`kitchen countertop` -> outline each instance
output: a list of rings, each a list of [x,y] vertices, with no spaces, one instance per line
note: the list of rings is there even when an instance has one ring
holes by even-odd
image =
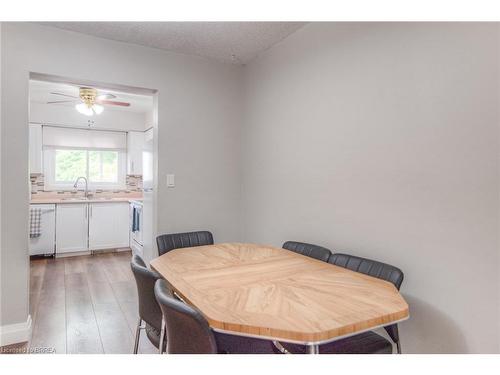
[[[46,198],[34,199],[30,200],[30,204],[54,204],[89,203],[105,203],[130,202],[134,201],[138,202],[142,202],[143,197],[118,197],[114,198],[91,198],[87,199],[79,198]]]

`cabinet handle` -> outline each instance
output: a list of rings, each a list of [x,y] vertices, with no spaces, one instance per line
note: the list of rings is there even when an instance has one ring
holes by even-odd
[[[92,214],[93,212],[92,207],[94,206],[90,205],[90,218],[92,218]]]
[[[134,165],[134,161],[132,161],[131,164],[131,171],[133,174],[135,170]]]
[[[87,219],[88,215],[88,206],[87,209],[85,211],[85,219]]]

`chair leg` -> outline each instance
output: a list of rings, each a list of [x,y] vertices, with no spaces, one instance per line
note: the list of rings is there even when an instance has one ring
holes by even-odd
[[[401,346],[400,341],[398,341],[396,342],[397,354],[402,354]]]
[[[140,335],[140,331],[142,328],[141,323],[142,325],[142,320],[143,319],[139,318],[138,323],[136,329],[135,339],[134,348],[134,352],[132,353],[137,354],[138,352],[138,348]]]
[[[279,353],[286,354],[292,354],[278,341],[272,341],[272,344],[281,352]]]
[[[166,327],[165,320],[162,316],[161,330],[160,335],[159,350],[159,354],[163,354],[163,350],[165,334]]]

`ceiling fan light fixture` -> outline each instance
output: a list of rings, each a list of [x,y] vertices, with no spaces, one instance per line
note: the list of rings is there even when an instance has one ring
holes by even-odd
[[[87,116],[92,116],[94,112],[93,112],[91,108],[90,108],[84,103],[79,103],[81,104],[77,104],[75,107],[78,112]],[[102,113],[102,110],[101,111]]]
[[[92,109],[95,113],[97,115],[101,114],[103,112],[104,108],[103,106],[96,104],[95,103],[92,107]]]
[[[82,102],[75,106],[76,110],[80,113],[87,116],[100,115],[104,109],[104,105],[126,107],[130,107],[130,103],[126,102],[110,100],[116,98],[116,95],[109,93],[98,93],[97,89],[88,87],[79,87],[79,97],[57,92],[50,92],[50,94],[68,97],[71,98],[78,99]],[[60,101],[50,101],[46,103],[48,104],[70,103],[75,101],[73,100],[64,100]]]

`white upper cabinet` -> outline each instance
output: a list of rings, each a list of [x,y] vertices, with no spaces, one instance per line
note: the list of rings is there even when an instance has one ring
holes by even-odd
[[[142,175],[142,154],[144,146],[144,132],[130,131],[127,134],[127,174],[132,175]]]
[[[29,123],[29,164],[30,174],[41,174],[43,170],[42,155],[42,126],[39,124],[35,124]]]
[[[129,247],[129,202],[111,203],[107,202],[105,203],[89,203],[89,248],[93,250],[117,248],[124,248]]]

